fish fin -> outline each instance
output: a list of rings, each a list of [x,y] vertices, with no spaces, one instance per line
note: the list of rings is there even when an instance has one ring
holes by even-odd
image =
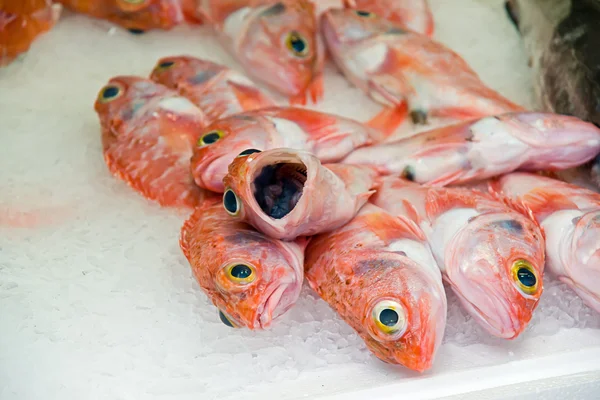
[[[427,219],[432,220],[451,209],[458,208],[477,208],[479,197],[473,195],[473,191],[466,189],[442,189],[432,189],[428,191],[426,199],[426,204],[425,208]]]
[[[453,171],[444,174],[430,181],[426,182],[428,186],[437,186],[441,187],[460,182],[462,182],[462,179],[466,176],[464,168],[459,170]]]
[[[401,106],[396,108],[386,107],[364,124],[375,129],[376,129],[384,134],[384,139],[394,134],[395,131],[407,120],[408,110],[406,103],[404,101]]]
[[[343,0],[343,7],[346,8],[356,8],[356,4],[354,0]]]
[[[375,189],[370,191],[361,193],[356,196],[356,207],[355,211],[358,212],[368,201],[371,196],[376,193]]]
[[[413,221],[418,225],[421,225],[422,221],[422,219],[417,210],[415,206],[409,201],[405,199],[402,199],[402,203],[406,213],[406,216]]]
[[[540,210],[540,212],[574,209],[580,209],[577,205],[566,196],[560,193],[542,188],[538,188],[531,191],[522,197],[523,203],[528,205],[530,209]]]
[[[373,213],[366,216],[365,221],[371,231],[386,243],[390,243],[400,238],[415,238],[425,241],[425,236],[419,226],[408,218],[403,216],[393,216],[387,213]]]
[[[289,104],[293,106],[303,106],[307,105],[309,99],[316,104],[322,99],[324,92],[323,76],[320,74],[315,77],[303,92],[289,98]]]
[[[228,83],[234,92],[240,104],[245,111],[254,110],[274,106],[274,102],[269,99],[259,88],[246,85],[230,81]]]

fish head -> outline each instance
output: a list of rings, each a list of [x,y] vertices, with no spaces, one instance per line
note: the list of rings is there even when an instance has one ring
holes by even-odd
[[[198,85],[208,81],[213,77],[225,69],[225,67],[206,60],[203,60],[188,56],[174,56],[161,58],[156,64],[151,73],[151,79],[164,85],[171,88],[177,87],[182,83],[186,82],[194,85]]]
[[[167,28],[175,25],[184,19],[180,5],[176,2],[168,0],[114,0],[114,5],[112,8],[111,18],[118,20],[121,25],[137,33],[141,33],[148,29],[159,28]]]
[[[356,298],[352,299],[352,308],[359,311],[356,315],[360,319],[355,323],[363,329],[361,335],[369,348],[376,356],[385,362],[404,365],[408,368],[421,372],[430,368],[437,350],[440,346],[445,328],[447,307],[446,298],[440,281],[436,281],[423,267],[404,255],[396,253],[381,253],[375,256],[372,252],[364,251],[357,255],[354,269],[357,275]]]
[[[315,207],[313,203],[318,203],[324,200],[317,197],[318,190],[315,186],[322,166],[318,158],[306,151],[282,148],[278,148],[261,152],[256,149],[246,149],[237,156],[230,165],[228,172],[223,181],[225,188],[223,200],[225,209],[233,217],[249,221],[260,230],[275,237],[280,237],[310,217],[308,207]]]
[[[332,8],[323,13],[320,22],[322,31],[329,50],[336,54],[348,47],[387,32],[392,28],[399,29],[386,20],[371,12],[359,10],[347,9],[334,9]]]
[[[224,192],[223,179],[227,174],[229,164],[243,151],[249,149],[265,150],[269,145],[268,131],[264,129],[264,122],[262,118],[251,113],[243,113],[217,120],[204,129],[195,147],[191,161],[191,171],[197,186],[220,193]]]
[[[459,232],[446,252],[446,273],[449,281],[464,307],[474,316],[487,331],[498,337],[512,339],[519,335],[529,322],[542,294],[543,286],[542,282],[545,259],[543,234],[538,225],[531,219],[517,212],[491,212],[472,217],[465,228]]]
[[[314,6],[309,0],[295,0],[291,1],[281,1],[265,6],[243,33],[243,37],[238,39],[237,54],[248,68],[248,72],[279,92],[289,97],[304,94],[312,83],[322,74],[324,50],[317,36],[317,23],[314,10]]]

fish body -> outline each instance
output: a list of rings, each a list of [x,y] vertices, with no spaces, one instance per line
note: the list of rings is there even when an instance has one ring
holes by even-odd
[[[248,149],[265,150],[280,148],[287,148],[311,152],[325,163],[333,163],[341,160],[356,148],[372,144],[383,139],[383,133],[351,119],[298,107],[273,107],[234,115],[214,122],[206,128],[195,149],[191,162],[192,173],[198,186],[220,193],[224,192],[223,179],[227,173],[229,164],[243,151]]]
[[[40,35],[48,31],[53,27],[60,16],[62,9],[61,5],[53,5],[50,0],[31,0],[9,1],[0,1],[0,66],[4,66],[14,61],[17,56],[28,51],[33,41]]]
[[[525,112],[485,117],[475,121],[467,121],[423,132],[407,138],[355,150],[342,162],[352,164],[366,164],[377,168],[381,174],[400,174],[408,180],[433,185],[459,184],[483,179],[517,170],[537,171],[542,170],[559,170],[581,165],[592,159],[600,150],[600,129],[575,117],[547,113]]]
[[[224,45],[236,58],[251,77],[290,99],[293,104],[305,104],[308,97],[316,103],[323,95],[323,73],[325,54],[323,46],[317,34],[318,28],[314,5],[308,0],[199,0],[198,9],[201,19],[215,29]]]
[[[501,177],[490,185],[493,191],[497,191],[515,200],[520,201],[529,208],[544,230],[546,238],[546,254],[548,267],[562,281],[568,284],[583,300],[588,305],[600,313],[600,194],[554,179],[526,173],[515,173]]]
[[[252,81],[242,74],[225,66],[208,61],[188,56],[175,56],[160,59],[149,77],[156,82],[164,85],[178,92],[189,99],[204,112],[209,123],[221,118],[227,117],[236,114],[257,109],[275,106],[275,102],[255,85]]]
[[[225,192],[223,198],[225,210],[236,219],[250,223],[257,229],[273,238],[291,240],[301,236],[309,236],[338,228],[351,220],[374,192],[377,173],[369,167],[337,164],[322,164],[317,157],[305,151],[282,148],[253,153],[244,152],[230,164],[228,174],[224,179]]]
[[[184,22],[186,18],[182,4],[186,4],[188,0],[57,0],[67,8],[73,11],[109,21],[131,31],[133,33],[142,33],[148,30],[155,29],[163,29],[167,30]]]
[[[521,106],[515,104],[484,84],[474,70],[455,52],[425,35],[410,31],[373,14],[347,9],[330,9],[321,16],[321,26],[325,41],[335,63],[350,82],[387,108],[371,121],[386,131],[393,130],[398,124],[397,114],[404,114],[408,111],[414,123],[425,124],[429,116],[462,120],[523,110]]]
[[[194,207],[202,201],[206,193],[195,185],[189,171],[189,166],[192,150],[206,122],[205,115],[186,98],[171,90],[150,80],[131,76],[120,76],[111,79],[99,92],[95,105],[95,109],[99,117],[102,130],[102,141],[105,161],[112,174],[127,182],[134,189],[146,197],[165,206],[175,206]]]
[[[516,211],[517,203],[509,205],[483,192],[462,188],[439,188],[423,186],[394,177],[383,178],[371,202],[392,214],[407,217],[419,225],[425,234],[444,279],[449,283],[467,312],[489,333],[500,338],[512,339],[518,336],[528,324],[543,292],[543,278],[545,257],[543,233],[533,218],[524,214],[529,212],[524,208],[518,208],[525,213]]]
[[[304,251],[307,241],[285,242],[270,238],[256,231],[247,224],[232,219],[223,208],[220,199],[210,199],[199,206],[184,224],[181,231],[180,246],[191,266],[199,285],[220,312],[220,318],[225,324],[235,327],[246,327],[253,330],[269,328],[273,320],[282,315],[295,303],[300,293],[304,274],[303,269]]]
[[[408,219],[394,216],[371,204],[366,204],[352,221],[335,231],[314,236],[306,250],[305,273],[308,283],[361,337],[371,352],[385,362],[404,365],[408,368],[421,372],[431,367],[443,337],[446,322],[447,302],[439,270],[420,229]]]
[[[407,29],[416,32],[424,34],[430,37],[434,34],[434,20],[427,0],[345,0],[346,6],[354,9],[373,13],[380,17],[398,24]]]

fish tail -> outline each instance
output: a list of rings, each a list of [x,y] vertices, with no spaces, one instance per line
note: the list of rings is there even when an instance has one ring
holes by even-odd
[[[367,120],[366,125],[379,131],[384,134],[384,139],[394,134],[395,131],[407,120],[408,112],[407,104],[404,102],[401,106],[396,108],[390,107],[385,108],[368,121]]]

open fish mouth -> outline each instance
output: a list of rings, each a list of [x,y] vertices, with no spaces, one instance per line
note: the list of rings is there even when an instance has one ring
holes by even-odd
[[[294,161],[290,162],[283,162],[266,165],[257,173],[253,181],[254,192],[253,194],[256,201],[259,206],[265,214],[274,219],[281,219],[293,211],[302,196],[307,179],[307,166],[303,163],[299,161]]]

